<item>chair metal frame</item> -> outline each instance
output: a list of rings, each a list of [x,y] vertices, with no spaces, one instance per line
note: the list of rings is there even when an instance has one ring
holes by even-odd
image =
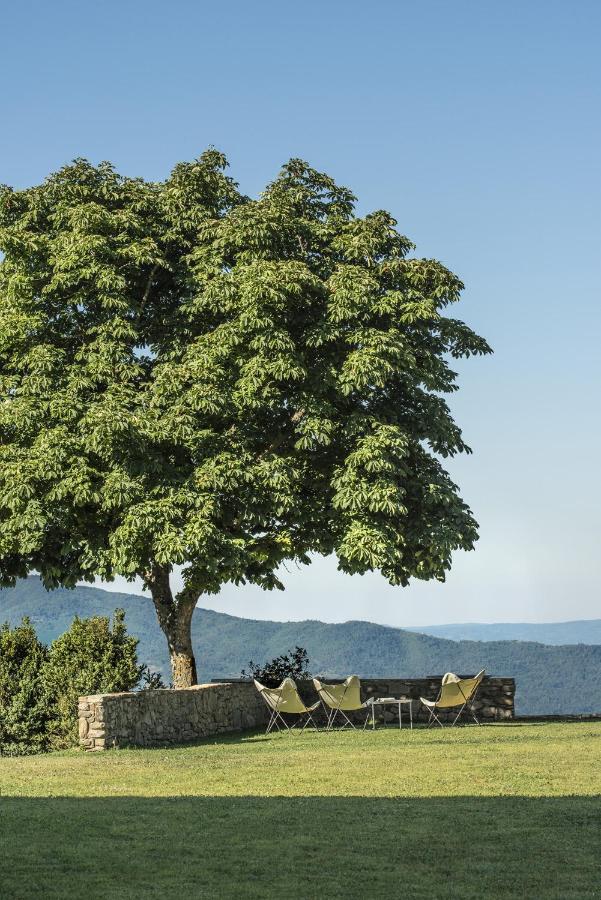
[[[351,727],[356,730],[357,726],[350,720],[345,711],[338,707],[332,708],[327,706],[322,699],[321,703],[327,719],[326,726],[326,731],[333,729],[335,719],[339,712],[345,721],[341,726],[341,728]],[[370,718],[370,712],[369,709],[363,726],[364,731]],[[359,707],[358,711],[364,707]]]
[[[482,670],[480,677],[470,693],[466,696],[461,686],[461,680],[468,680],[466,679],[460,679],[457,683],[458,688],[464,700],[459,711],[451,723],[449,727],[454,727],[465,709],[468,708],[471,715],[477,725],[481,725],[475,714],[473,709],[470,705],[474,700],[484,677],[485,672]],[[437,721],[440,727],[445,727],[436,714],[437,703],[441,698],[444,686],[442,683],[437,699],[432,707],[422,703],[431,714],[425,727],[429,728],[434,724],[433,720]],[[445,709],[453,709],[456,707],[450,706]]]
[[[333,707],[326,703],[321,695],[323,688],[320,689],[316,688],[322,706],[326,717],[326,731],[332,730],[336,717],[339,712],[345,721],[340,728],[350,727],[356,729],[355,725],[346,714],[339,706]],[[362,729],[365,730],[370,717],[370,709],[366,701],[355,711],[367,708],[368,712]],[[350,686],[350,682],[344,685],[342,697],[340,702],[343,703],[346,692]],[[316,681],[323,683],[318,679],[314,679],[314,686]]]
[[[303,717],[306,717],[301,729],[299,733],[303,733],[310,721],[317,732],[319,729],[311,713],[315,711],[317,704],[312,708],[307,708],[299,693],[295,683],[295,688],[299,697],[305,708],[305,712],[295,713],[282,713],[279,708],[281,696],[278,699],[275,706],[271,705],[264,693],[265,686],[262,686],[259,692],[271,713],[265,733],[266,735],[275,729],[281,732],[284,728],[288,733],[296,734],[295,727],[301,722]],[[299,717],[297,722],[289,725],[283,717],[285,715],[294,715]],[[256,685],[261,684],[255,680]]]

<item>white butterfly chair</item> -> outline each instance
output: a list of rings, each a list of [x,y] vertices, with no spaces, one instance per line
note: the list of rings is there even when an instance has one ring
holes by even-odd
[[[438,698],[433,701],[420,697],[420,701],[431,713],[427,724],[429,728],[435,720],[442,728],[442,724],[435,711],[446,711],[460,707],[459,711],[453,720],[451,726],[455,725],[466,707],[468,708],[476,724],[480,725],[470,704],[474,701],[477,692],[486,670],[482,670],[474,677],[462,679],[452,673],[446,673],[443,677]]]
[[[363,727],[365,728],[370,714],[368,704],[361,701],[360,692],[360,679],[355,675],[351,675],[342,684],[326,684],[314,678],[313,682],[324,708],[327,718],[326,730],[332,728],[337,715],[340,714],[345,721],[343,727],[349,726],[355,728],[353,723],[345,713],[368,708],[367,716]]]
[[[278,688],[270,688],[263,685],[255,679],[254,684],[270,710],[271,714],[266,731],[266,735],[275,728],[280,729],[281,724],[289,733],[293,730],[284,719],[283,715],[306,716],[301,732],[311,722],[317,731],[317,726],[311,714],[319,707],[319,701],[309,707],[305,705],[298,693],[296,685],[292,678],[285,677]]]

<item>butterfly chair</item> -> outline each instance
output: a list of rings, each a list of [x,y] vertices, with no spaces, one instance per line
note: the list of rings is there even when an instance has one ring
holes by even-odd
[[[486,670],[482,670],[474,677],[462,679],[452,673],[446,673],[443,677],[438,698],[434,701],[420,697],[420,702],[431,712],[427,724],[429,728],[435,720],[442,728],[442,724],[435,711],[446,711],[460,707],[459,711],[453,720],[451,726],[455,725],[466,707],[468,708],[476,724],[480,725],[471,706]]]
[[[289,677],[285,677],[278,688],[270,688],[263,685],[255,679],[254,684],[271,712],[266,731],[266,735],[275,728],[280,729],[281,724],[289,733],[293,730],[284,719],[282,715],[293,715],[306,717],[301,730],[305,728],[310,721],[318,731],[316,724],[311,715],[319,705],[319,701],[308,708],[300,697],[294,680]]]
[[[360,692],[360,681],[357,675],[351,675],[342,684],[326,684],[314,678],[313,682],[324,708],[327,718],[326,730],[332,728],[337,715],[340,714],[345,721],[342,727],[348,726],[355,728],[353,723],[345,713],[368,708],[367,716],[363,727],[365,728],[370,714],[368,704],[361,701]]]

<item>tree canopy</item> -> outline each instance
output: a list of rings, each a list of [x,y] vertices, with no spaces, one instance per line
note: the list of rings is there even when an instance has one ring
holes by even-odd
[[[231,582],[281,588],[277,569],[286,559],[308,564],[311,554],[336,554],[341,569],[352,574],[378,569],[393,584],[406,585],[411,578],[444,580],[454,549],[471,550],[478,535],[476,522],[441,462],[468,449],[443,397],[457,388],[452,359],[490,352],[487,342],[445,311],[459,299],[462,282],[439,262],[410,256],[413,246],[386,211],[357,217],[352,193],[298,159],[291,160],[257,200],[244,196],[228,175],[223,155],[211,149],[194,162],[178,164],[164,183],[120,176],[108,162],[95,166],[81,158],[31,189],[0,191],[0,498],[0,575],[3,585],[36,570],[49,588],[102,578],[141,576],[150,590],[171,650],[175,684],[194,683],[195,669],[189,636],[191,615],[200,596]],[[175,597],[168,580],[174,566],[183,566],[184,587]]]

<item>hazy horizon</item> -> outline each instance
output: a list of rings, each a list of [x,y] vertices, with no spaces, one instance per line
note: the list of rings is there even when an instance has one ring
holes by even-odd
[[[601,622],[601,615],[597,617],[553,620],[493,620],[489,621],[465,620],[454,622],[439,621],[430,623],[421,622],[411,625],[399,625],[387,622],[376,622],[371,619],[360,619],[352,618],[333,620],[327,620],[312,616],[292,617],[287,619],[269,618],[252,614],[252,608],[245,615],[243,609],[236,613],[223,609],[217,601],[212,604],[200,601],[196,607],[223,613],[234,617],[281,622],[321,621],[327,624],[341,624],[351,621],[361,621],[388,627],[415,630],[419,627],[428,628],[460,625],[464,626],[525,625],[562,625],[585,622]],[[118,577],[113,583],[97,581],[93,584],[88,582],[79,582],[77,586],[95,588],[111,593],[125,594],[148,597],[150,599],[148,592],[144,590],[139,582],[132,583]]]
[[[219,595],[206,595],[198,602],[200,607],[244,618],[280,621],[318,620],[332,624],[353,620],[367,621],[392,627],[412,629],[423,627],[463,624],[548,624],[601,619],[601,615],[574,615],[552,618],[477,618],[461,617],[461,610],[475,607],[457,606],[457,615],[445,619],[436,616],[437,609],[443,614],[448,605],[444,597],[431,606],[432,614],[418,618],[420,608],[423,614],[423,603],[421,598],[417,602],[416,593],[436,589],[444,594],[445,585],[423,583],[404,589],[382,585],[390,595],[389,618],[374,618],[369,612],[369,599],[362,598],[361,583],[382,578],[378,576],[347,576],[333,571],[333,584],[335,589],[354,586],[356,601],[348,606],[348,615],[341,610],[340,603],[325,604],[321,594],[315,595],[316,590],[328,593],[332,585],[325,589],[316,573],[320,566],[332,567],[332,560],[319,560],[315,564],[294,575],[291,586],[284,592],[266,592],[253,586],[237,588],[227,584]],[[119,578],[110,584],[98,581],[95,586],[111,591],[138,594],[145,594],[140,581],[131,583]],[[396,592],[402,590],[408,594],[413,591],[414,602],[411,606],[413,613],[410,620],[403,618],[404,605],[397,603]],[[306,577],[315,569],[309,588],[302,576]],[[381,610],[381,586],[378,595],[378,610]],[[172,580],[175,585],[181,583],[177,576]],[[305,591],[312,595],[308,600],[305,596]]]

